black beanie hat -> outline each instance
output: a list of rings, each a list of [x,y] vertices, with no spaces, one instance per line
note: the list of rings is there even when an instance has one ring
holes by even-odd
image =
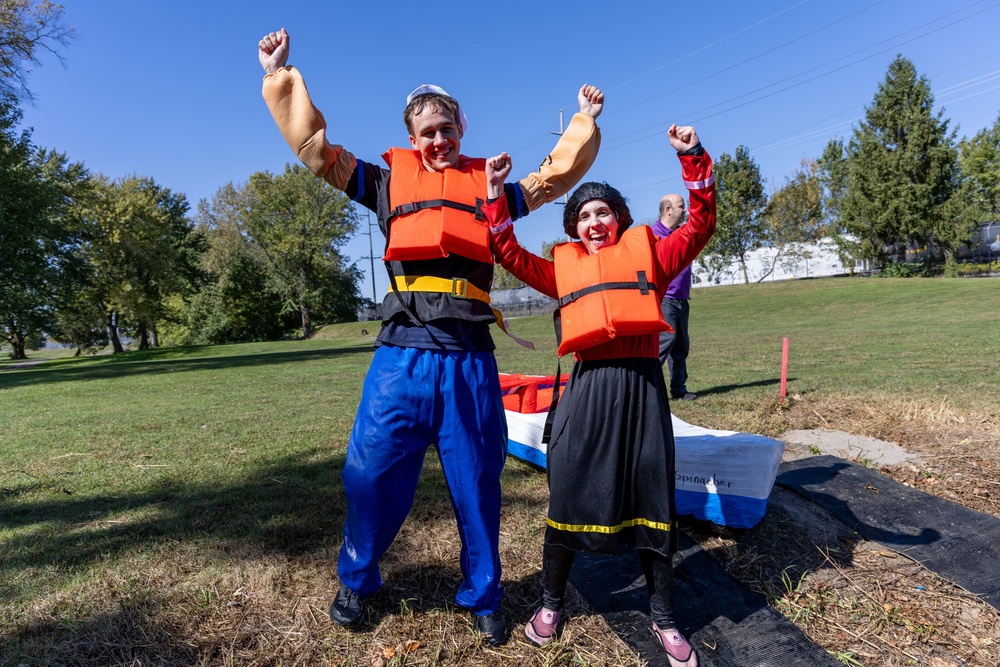
[[[589,201],[596,200],[602,200],[609,206],[616,216],[618,223],[618,238],[633,222],[630,212],[625,199],[618,190],[605,183],[587,182],[578,187],[572,194],[564,208],[563,223],[565,232],[571,239],[578,239],[576,228],[580,208]]]

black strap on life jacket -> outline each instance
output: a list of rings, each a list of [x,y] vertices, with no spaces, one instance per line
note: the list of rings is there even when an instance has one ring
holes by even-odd
[[[644,295],[648,294],[651,291],[656,291],[656,285],[648,280],[645,271],[637,271],[637,282],[612,282],[595,284],[561,297],[557,300],[560,307],[565,306],[585,296],[596,292],[608,290],[637,289]]]
[[[542,444],[548,445],[551,439],[554,418],[559,399],[561,379],[561,361],[557,356],[557,371],[555,377],[555,383],[553,389],[552,399],[544,425],[543,432],[541,440]],[[561,312],[560,308],[556,308],[553,313],[553,322],[556,336],[557,346],[561,344],[562,335],[561,324]]]
[[[404,204],[393,209],[386,218],[386,253],[389,246],[393,219],[400,216],[429,208],[440,207],[448,207],[474,214],[476,219],[480,221],[485,219],[482,207],[484,200],[476,197],[475,206],[443,199],[421,201]],[[403,299],[396,285],[395,276],[390,260],[385,260],[385,264],[389,278],[390,287],[402,309],[409,319],[419,326],[425,328],[425,324],[412,312]]]
[[[484,203],[484,199],[476,198],[475,206],[444,199],[440,199],[412,202],[398,206],[391,211],[387,220],[390,221],[396,217],[412,213],[429,208],[444,207],[452,208],[469,213],[473,213],[477,221],[481,221],[485,219],[482,207]]]

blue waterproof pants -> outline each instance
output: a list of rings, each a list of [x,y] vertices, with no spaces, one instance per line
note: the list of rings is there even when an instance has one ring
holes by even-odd
[[[383,586],[378,564],[395,537],[411,508],[426,449],[436,444],[453,505],[462,546],[460,560],[463,580],[456,595],[457,604],[481,615],[498,611],[502,590],[500,585],[499,532],[501,501],[500,476],[506,459],[507,433],[496,363],[492,352],[441,351],[389,346],[377,348],[367,374],[342,473],[347,502],[344,541],[339,557],[338,575],[342,583],[365,599]]]

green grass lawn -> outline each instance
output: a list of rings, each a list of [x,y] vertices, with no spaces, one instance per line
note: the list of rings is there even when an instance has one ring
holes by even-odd
[[[0,371],[0,645],[0,661],[48,664],[38,651],[49,642],[103,636],[114,617],[151,618],[142,610],[172,608],[183,611],[145,629],[151,637],[170,637],[180,664],[202,660],[210,632],[181,618],[202,618],[216,602],[230,569],[245,573],[259,565],[283,583],[268,584],[276,598],[291,586],[302,561],[323,560],[313,575],[331,585],[344,507],[339,475],[377,324],[354,323],[324,328],[314,340],[153,350],[114,356],[57,359],[37,366]],[[709,427],[774,433],[786,423],[777,404],[782,338],[790,338],[789,394],[802,401],[871,400],[875,405],[894,400],[932,408],[945,404],[958,415],[996,421],[1000,414],[1000,282],[987,279],[831,279],[695,290],[692,301],[690,387],[702,400],[673,406],[680,418]],[[500,371],[547,374],[555,372],[555,345],[548,316],[512,320],[512,332],[535,342],[539,350],[528,352],[497,333]],[[544,504],[544,480],[524,465],[511,464],[503,479],[509,502],[533,517]],[[450,508],[435,457],[429,457],[418,503],[434,507],[427,520],[448,527]],[[529,521],[512,526],[507,542],[529,551],[541,541],[538,526]],[[337,652],[328,636],[314,650]]]

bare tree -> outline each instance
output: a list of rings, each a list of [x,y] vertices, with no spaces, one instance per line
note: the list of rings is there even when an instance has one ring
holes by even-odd
[[[34,67],[41,64],[40,56],[45,52],[51,53],[62,63],[63,59],[57,48],[66,45],[74,36],[74,28],[63,23],[63,6],[48,1],[36,2],[29,0],[0,0],[0,97],[16,102],[32,103],[34,98],[28,87],[28,78]]]

